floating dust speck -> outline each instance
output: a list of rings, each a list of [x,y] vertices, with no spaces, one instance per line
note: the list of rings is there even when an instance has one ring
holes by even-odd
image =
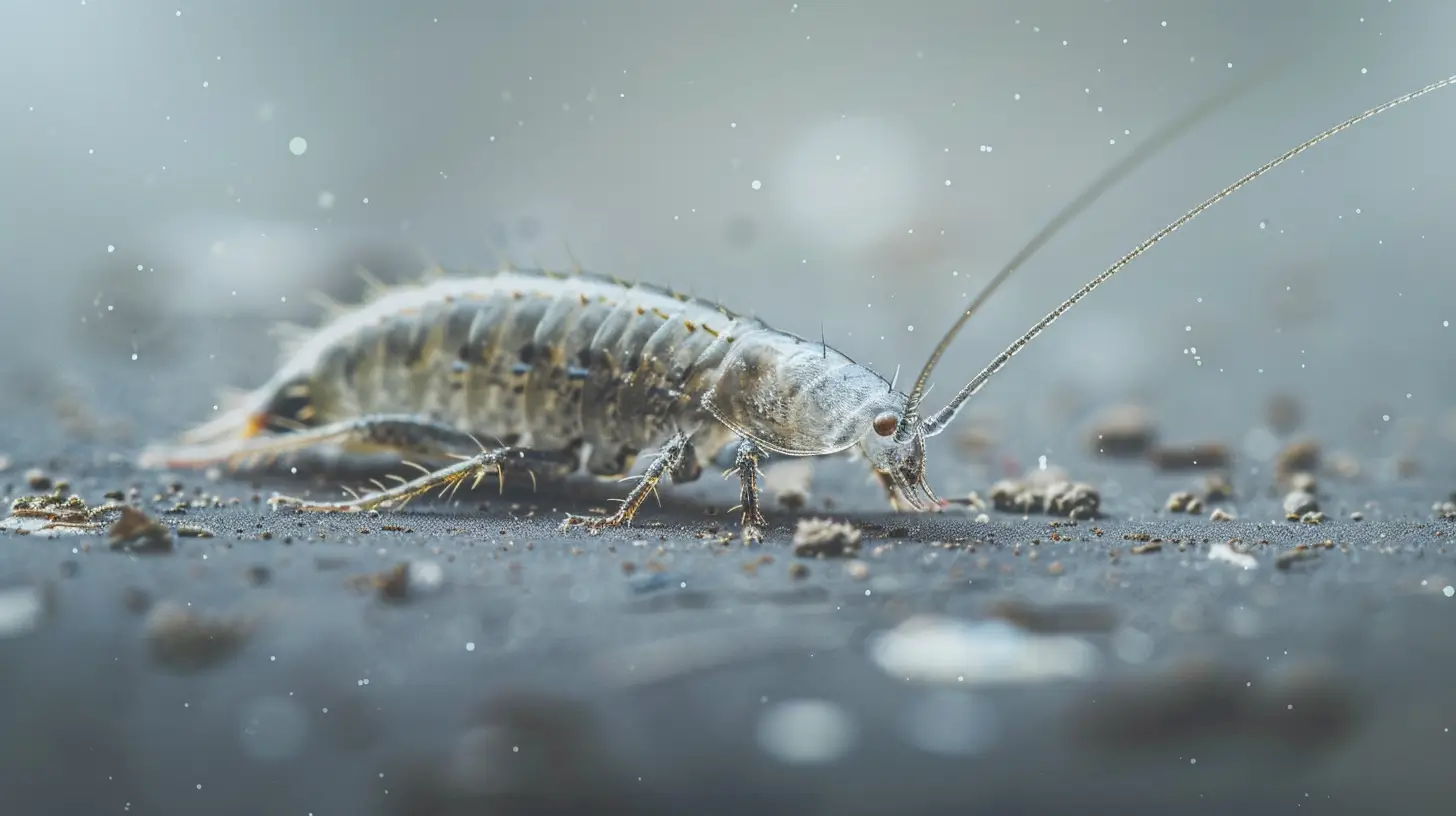
[[[1281,436],[1288,436],[1296,431],[1302,425],[1304,417],[1303,404],[1291,394],[1280,393],[1269,396],[1265,404],[1265,421],[1273,432]]]
[[[215,667],[236,656],[255,630],[255,624],[250,620],[235,616],[215,618],[207,618],[178,603],[168,601],[158,604],[151,610],[146,623],[146,638],[153,661],[163,668],[178,672],[193,672]]]
[[[1070,481],[1060,469],[1033,470],[1021,480],[1002,480],[991,486],[990,495],[993,506],[1002,512],[1015,512],[1025,515],[1042,514],[1079,519],[1092,519],[1100,516],[1100,492],[1090,484]]]
[[[1215,508],[1210,515],[1210,521],[1220,522],[1225,521],[1233,521],[1237,517],[1222,508]]]
[[[1177,446],[1165,446],[1154,449],[1148,455],[1149,461],[1159,470],[1171,472],[1191,470],[1222,470],[1228,468],[1232,458],[1230,450],[1226,445],[1214,442]]]
[[[1224,542],[1216,542],[1210,546],[1208,557],[1211,560],[1224,562],[1245,569],[1254,569],[1259,565],[1256,558],[1247,552],[1235,548],[1234,543]]]
[[[53,485],[53,479],[44,471],[38,468],[34,468],[29,470],[24,474],[24,478],[27,485],[31,490],[40,491],[48,491],[52,489]]]
[[[1129,549],[1132,554],[1139,555],[1156,553],[1162,551],[1164,544],[1160,541],[1148,541],[1136,544]]]
[[[867,563],[858,559],[854,559],[847,564],[845,569],[847,576],[856,581],[863,581],[868,579],[870,575],[870,570]]]
[[[810,573],[808,566],[801,562],[794,562],[789,565],[788,570],[789,577],[794,580],[802,580],[807,578]]]
[[[1112,407],[1103,412],[1094,422],[1088,434],[1087,445],[1093,455],[1118,459],[1144,457],[1157,442],[1157,429],[1149,413],[1144,407],[1134,404],[1126,404]]]
[[[3,473],[9,470],[12,464],[12,460],[11,457],[5,454],[0,454],[0,473]]]
[[[108,544],[112,550],[122,550],[139,554],[164,554],[173,552],[173,537],[171,529],[135,508],[126,506],[121,509],[121,515],[108,530]]]
[[[121,600],[123,608],[130,613],[138,615],[143,614],[150,610],[153,605],[153,597],[144,590],[136,587],[127,587],[122,592]]]
[[[990,424],[971,422],[961,431],[955,435],[954,442],[957,453],[963,458],[969,461],[987,460],[994,454],[1000,438]]]
[[[1358,478],[1362,471],[1362,467],[1357,457],[1347,452],[1338,451],[1330,454],[1328,458],[1328,466],[1330,471],[1342,479],[1351,480]]]
[[[1353,511],[1349,514],[1349,518],[1351,521],[1358,522],[1363,521],[1365,517],[1364,513],[1357,511]]]
[[[1288,520],[1298,520],[1307,513],[1315,512],[1320,509],[1317,498],[1311,493],[1299,490],[1289,492],[1284,498],[1282,506]]]
[[[795,555],[803,557],[844,557],[856,554],[861,550],[862,532],[851,524],[824,519],[800,519],[796,528],[793,540],[793,550]]]

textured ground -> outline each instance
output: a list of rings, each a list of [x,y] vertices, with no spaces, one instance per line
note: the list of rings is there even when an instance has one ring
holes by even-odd
[[[43,377],[8,395],[4,446],[10,495],[28,493],[26,470],[38,466],[90,502],[137,484],[141,506],[166,524],[205,527],[214,538],[177,538],[170,554],[112,551],[105,535],[0,535],[0,787],[4,813],[291,814],[655,813],[1285,813],[1450,812],[1456,719],[1452,524],[1430,508],[1450,491],[1439,475],[1320,477],[1328,521],[1315,527],[1286,521],[1268,475],[1235,479],[1234,522],[1162,511],[1170,490],[1198,486],[1198,474],[1160,474],[1145,463],[1099,463],[1067,454],[1069,472],[1103,487],[1105,518],[1063,526],[1013,513],[906,516],[880,512],[862,471],[833,462],[815,471],[808,516],[850,508],[865,537],[858,558],[797,558],[790,541],[797,516],[773,507],[774,534],[759,548],[716,541],[710,508],[731,502],[729,485],[708,480],[645,508],[642,526],[623,536],[557,535],[561,512],[601,505],[610,488],[502,497],[489,491],[395,516],[301,517],[253,501],[277,489],[326,491],[327,483],[280,479],[255,484],[187,475],[171,496],[167,477],[136,473],[109,456],[203,414],[207,388],[186,388],[184,371],[164,361],[143,378],[103,368],[86,374],[90,394],[134,426],[129,440],[63,406]],[[971,483],[985,496],[999,465],[938,484]],[[1252,565],[1210,557],[1232,538]],[[207,506],[163,513],[201,491]],[[954,448],[939,448],[942,474],[956,468]]]

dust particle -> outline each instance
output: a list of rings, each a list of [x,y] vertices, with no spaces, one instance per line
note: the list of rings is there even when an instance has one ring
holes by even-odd
[[[121,515],[108,530],[108,542],[112,550],[123,550],[140,554],[161,554],[173,552],[173,537],[170,529],[139,510],[126,506],[121,509]]]
[[[993,506],[998,510],[1026,515],[1036,513],[1080,519],[1096,518],[1099,514],[1100,494],[1096,488],[1089,484],[1069,481],[1061,470],[1034,470],[1021,480],[1002,480],[991,486],[990,495]]]
[[[1300,545],[1280,553],[1275,560],[1276,569],[1288,570],[1297,565],[1319,559],[1319,552],[1305,545]]]
[[[1178,447],[1161,447],[1149,453],[1149,459],[1156,468],[1165,471],[1176,471],[1206,469],[1226,469],[1232,459],[1228,447],[1219,443],[1200,443],[1191,445]]]
[[[1282,483],[1286,483],[1297,473],[1312,473],[1318,471],[1321,459],[1321,450],[1319,444],[1312,440],[1304,440],[1290,444],[1281,451],[1275,458],[1275,476]]]
[[[794,554],[803,557],[843,557],[857,554],[861,548],[862,533],[855,527],[847,523],[815,518],[798,521],[793,540]]]
[[[1303,406],[1296,398],[1288,394],[1275,394],[1270,397],[1265,405],[1265,419],[1270,429],[1280,436],[1287,436],[1295,432],[1303,422],[1304,417]]]
[[[1205,500],[1211,502],[1228,500],[1234,498],[1234,491],[1229,477],[1223,473],[1213,473],[1206,476],[1203,486],[1203,495]]]
[[[1088,447],[1093,454],[1111,458],[1134,458],[1146,455],[1156,442],[1157,433],[1156,428],[1146,409],[1139,405],[1127,404],[1113,407],[1104,412],[1094,423],[1089,434]]]
[[[165,602],[153,607],[146,623],[146,637],[153,660],[163,668],[180,672],[198,671],[218,666],[235,655],[247,641],[253,630],[252,624],[239,618],[208,619],[175,602]]]

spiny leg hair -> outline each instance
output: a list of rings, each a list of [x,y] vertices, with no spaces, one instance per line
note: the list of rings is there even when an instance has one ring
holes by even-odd
[[[584,527],[594,534],[606,528],[628,526],[648,496],[655,491],[664,474],[678,471],[691,447],[690,436],[678,430],[658,451],[655,457],[638,480],[637,484],[621,502],[620,509],[608,516],[581,516],[568,514],[561,526],[563,530],[576,526]]]
[[[476,487],[489,473],[497,473],[504,488],[504,469],[521,467],[535,479],[532,465],[556,472],[568,472],[577,465],[574,451],[548,452],[508,446],[488,450],[472,435],[422,416],[381,414],[367,416],[249,442],[228,459],[274,458],[330,444],[340,444],[347,450],[357,453],[366,451],[430,459],[455,458],[461,461],[433,471],[412,462],[404,462],[425,472],[411,481],[395,475],[390,477],[400,483],[390,488],[376,482],[379,491],[355,496],[352,501],[310,502],[287,496],[274,497],[270,502],[313,512],[354,512],[382,507],[401,508],[412,499],[434,489],[456,490],[468,480]]]
[[[725,474],[725,478],[737,474],[740,479],[740,506],[742,511],[741,530],[745,543],[757,543],[762,541],[763,530],[766,524],[759,502],[758,476],[762,475],[759,466],[760,460],[768,456],[753,440],[743,439],[738,446],[733,466]]]

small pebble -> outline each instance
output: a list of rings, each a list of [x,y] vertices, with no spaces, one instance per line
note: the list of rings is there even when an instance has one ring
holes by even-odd
[[[1319,503],[1313,494],[1303,491],[1295,490],[1287,494],[1283,501],[1283,507],[1287,518],[1293,520],[1298,519],[1308,513],[1319,511]]]

